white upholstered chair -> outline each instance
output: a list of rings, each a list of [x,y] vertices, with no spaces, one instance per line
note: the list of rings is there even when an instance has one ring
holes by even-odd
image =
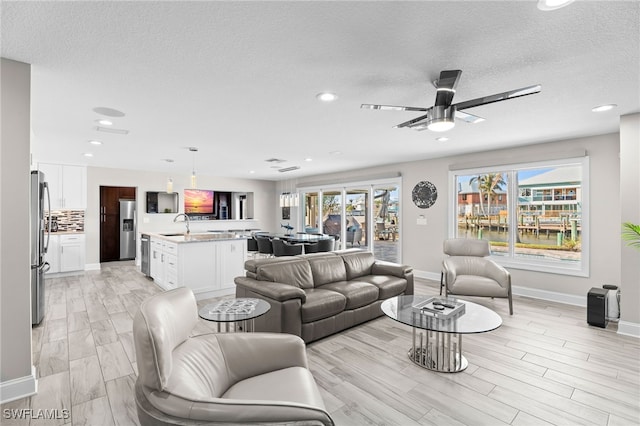
[[[277,424],[330,426],[334,424],[326,410],[315,381],[308,368],[305,345],[299,337],[289,334],[263,333],[213,333],[191,336],[194,327],[199,320],[195,298],[191,290],[183,287],[154,295],[142,303],[133,323],[134,341],[139,372],[135,390],[138,415],[141,425]]]
[[[441,286],[440,293],[445,288],[445,295],[479,296],[497,298],[508,298],[510,315],[513,314],[511,279],[510,273],[503,267],[499,265],[489,258],[490,248],[488,241],[462,238],[453,238],[444,241],[444,253],[448,256],[443,261],[443,268],[441,276]]]

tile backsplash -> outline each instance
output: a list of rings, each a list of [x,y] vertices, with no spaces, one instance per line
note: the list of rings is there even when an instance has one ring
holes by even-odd
[[[58,228],[58,232],[84,232],[84,210],[52,210],[50,215],[54,218],[57,218]],[[45,212],[45,227],[48,220],[48,216]]]

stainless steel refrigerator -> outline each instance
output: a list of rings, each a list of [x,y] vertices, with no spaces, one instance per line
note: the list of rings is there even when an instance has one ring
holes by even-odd
[[[39,171],[31,171],[31,188],[30,192],[31,200],[30,218],[31,260],[31,286],[32,308],[32,324],[39,324],[42,320],[44,316],[45,304],[45,278],[44,274],[48,271],[49,265],[45,260],[45,255],[48,249],[50,234],[50,228],[45,226],[45,208],[50,218],[50,198],[48,185],[45,179],[44,173]]]
[[[120,210],[120,227],[120,260],[126,260],[135,259],[136,253],[136,218],[135,220],[136,211],[135,206],[137,201],[133,200],[126,200],[119,200]]]

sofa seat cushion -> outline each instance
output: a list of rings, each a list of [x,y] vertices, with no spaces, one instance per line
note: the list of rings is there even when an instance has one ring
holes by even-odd
[[[347,300],[345,296],[337,292],[326,289],[306,289],[306,302],[302,304],[301,311],[302,322],[307,323],[330,317],[344,311],[347,304]]]
[[[346,309],[355,309],[369,304],[377,300],[379,296],[379,291],[377,287],[366,282],[354,281],[341,281],[323,285],[323,286],[319,288],[337,292],[343,295],[346,299]]]
[[[449,291],[453,294],[459,293],[462,294],[472,294],[476,296],[493,297],[508,297],[508,288],[501,287],[499,283],[490,278],[472,275],[458,275],[453,285],[449,285]]]
[[[280,401],[295,404],[303,404],[315,407],[323,407],[322,398],[313,377],[308,369],[301,367],[290,367],[283,369],[274,371],[246,379],[239,382],[230,387],[222,396],[223,399],[272,401]]]
[[[407,279],[386,275],[369,275],[367,276],[359,277],[357,281],[366,282],[375,285],[379,291],[378,299],[383,300],[402,294],[405,290],[407,285]]]

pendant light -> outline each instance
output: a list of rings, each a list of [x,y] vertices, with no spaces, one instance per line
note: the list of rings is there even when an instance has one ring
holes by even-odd
[[[188,148],[192,153],[192,160],[193,158],[192,167],[192,173],[190,178],[191,188],[195,189],[197,186],[197,181],[195,167],[195,153],[199,151],[197,147],[190,147]]]
[[[167,176],[166,188],[166,192],[170,194],[173,192],[173,181],[171,177],[171,172],[168,178]],[[168,158],[163,160],[164,161],[167,163],[169,163],[169,168],[172,169],[171,164],[175,161],[172,159]]]

